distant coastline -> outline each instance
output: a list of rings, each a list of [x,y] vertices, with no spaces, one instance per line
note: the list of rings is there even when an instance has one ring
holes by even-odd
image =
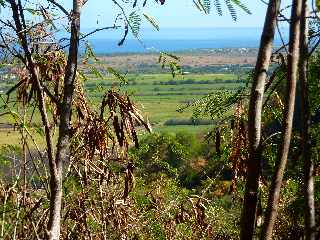
[[[162,52],[160,51],[169,52],[193,52],[214,51],[218,49],[257,49],[259,46],[259,40],[249,40],[251,39],[241,41],[228,39],[216,41],[214,40],[147,40],[143,41],[144,46],[136,40],[128,39],[123,46],[119,47],[116,40],[104,39],[97,39],[95,40],[90,40],[89,42],[92,47],[97,55],[118,54],[133,54],[142,53],[144,54]],[[281,42],[276,40],[274,44],[276,47],[281,45]],[[82,45],[81,50],[82,54],[84,51],[84,45]]]
[[[140,35],[141,42],[129,35],[128,37],[122,46],[118,46],[118,43],[122,37],[122,31],[118,30],[109,32],[100,32],[88,38],[88,40],[92,46],[96,54],[101,55],[109,54],[134,53],[153,53],[162,51],[171,52],[186,52],[199,51],[213,49],[225,49],[248,48],[259,48],[261,29],[257,28],[189,28],[165,28],[167,29],[162,29],[158,32],[152,29],[142,29]],[[277,46],[281,45],[281,40],[279,36],[276,36],[274,43]],[[285,41],[288,39],[287,33],[287,29],[283,29],[283,37]],[[83,32],[89,32],[89,29],[84,29]]]

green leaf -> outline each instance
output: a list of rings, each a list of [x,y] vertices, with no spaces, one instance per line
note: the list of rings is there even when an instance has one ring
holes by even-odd
[[[320,0],[316,0],[316,6],[318,11],[320,11]]]
[[[127,84],[128,82],[128,81],[125,76],[124,76],[117,71],[111,67],[109,67],[108,66],[107,71],[114,76],[123,84]]]
[[[178,56],[165,52],[161,52],[158,60],[161,65],[162,68],[166,67],[165,66],[169,67],[170,70],[173,77],[173,79],[176,75],[177,74],[182,74],[182,69],[179,63],[180,59]]]
[[[130,28],[131,28],[132,34],[135,36],[133,37],[138,37],[138,36],[140,29],[141,23],[141,19],[139,15],[138,15],[136,11],[132,11],[134,12],[131,12],[128,19]]]
[[[211,0],[203,0],[203,3],[204,9],[207,15],[208,13],[209,15],[211,8]]]
[[[96,68],[95,67],[91,67],[91,71],[97,78],[104,79],[104,77],[100,71]]]
[[[87,42],[85,42],[85,54],[83,58],[83,62],[85,65],[88,61],[88,60],[92,59],[94,62],[98,62],[98,59],[95,54],[93,49],[89,43]]]
[[[158,31],[160,30],[160,29],[159,25],[153,17],[145,13],[143,13],[144,16],[153,27]]]
[[[81,79],[85,82],[89,80],[88,79],[84,72],[80,71],[78,71],[78,72],[80,79]]]
[[[209,14],[211,9],[211,3],[210,1],[212,0],[193,0],[193,1],[196,6],[200,11],[204,11],[205,14]]]
[[[35,16],[40,15],[40,13],[36,10],[29,8],[25,8],[25,10]]]
[[[252,13],[248,7],[239,0],[231,0],[231,2],[232,2],[239,7],[248,14],[252,14]]]
[[[44,132],[43,127],[42,127],[39,125],[34,125],[34,130],[42,137],[44,137]]]
[[[200,3],[199,5],[199,1],[193,0],[193,2],[198,9],[199,11],[203,11],[203,7]]]
[[[214,0],[213,3],[219,16],[222,16],[222,7],[220,1],[221,0]]]
[[[237,19],[237,15],[236,11],[233,6],[232,3],[234,1],[230,0],[225,0],[225,2],[230,13],[233,20],[236,21]]]
[[[176,60],[176,61],[180,61],[180,57],[177,56],[167,52],[162,52],[162,54],[170,57]]]

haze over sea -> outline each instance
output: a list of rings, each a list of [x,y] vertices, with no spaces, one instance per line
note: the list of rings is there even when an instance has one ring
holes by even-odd
[[[162,28],[159,32],[153,29],[143,29],[140,34],[139,38],[141,39],[142,43],[130,36],[130,34],[122,46],[118,46],[118,43],[122,37],[123,34],[121,30],[105,31],[96,33],[88,38],[88,39],[96,54],[134,53],[143,53],[165,51],[171,52],[184,51],[194,51],[204,49],[231,48],[257,48],[259,45],[262,28],[230,28]],[[288,37],[288,29],[284,28],[281,30],[284,41],[287,41]],[[275,40],[275,45],[281,45],[281,40],[278,34]],[[85,33],[92,31],[92,29],[83,29],[82,32]]]

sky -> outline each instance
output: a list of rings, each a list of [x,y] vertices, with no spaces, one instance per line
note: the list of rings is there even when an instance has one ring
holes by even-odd
[[[154,0],[149,0],[146,8],[140,10],[154,17],[162,28],[174,27],[175,28],[193,28],[198,27],[202,28],[211,27],[262,27],[263,25],[266,8],[266,5],[259,0],[242,0],[251,11],[253,13],[249,15],[237,7],[238,19],[235,23],[225,7],[223,16],[218,16],[214,8],[209,15],[205,15],[196,8],[192,0],[167,0],[163,6],[156,4]],[[111,0],[89,0],[83,10],[82,23],[82,28],[92,28],[97,26],[97,21],[99,26],[107,26],[113,23],[113,20],[119,11],[112,2]],[[290,0],[284,0],[283,5],[287,4]],[[69,0],[64,0],[61,2],[72,2]],[[223,0],[220,0],[224,5]],[[137,2],[143,2],[142,0]]]
[[[240,10],[238,11],[239,17],[237,22],[232,21],[232,20],[225,8],[224,15],[220,18],[216,13],[214,8],[209,15],[205,15],[196,8],[192,0],[167,0],[165,4],[161,6],[157,4],[153,0],[149,0],[149,2],[145,8],[140,10],[154,17],[162,28],[166,28],[170,27],[179,28],[210,27],[260,27],[263,23],[263,19],[261,16],[265,11],[265,5],[258,0],[249,0],[247,6],[252,10],[253,14],[249,15]],[[89,0],[83,11],[82,22],[82,26],[85,28],[95,27],[98,20],[99,25],[107,25],[113,22],[114,18],[119,11],[112,2],[111,0]],[[100,4],[104,1],[103,5]]]
[[[225,5],[224,0],[220,0],[223,6],[223,16],[218,16],[214,7],[212,7],[211,13],[207,15],[197,9],[192,0],[166,0],[164,5],[157,4],[154,0],[148,0],[147,6],[144,9],[141,5],[144,0],[138,0],[138,6],[134,10],[140,13],[146,13],[154,18],[160,26],[160,32],[155,31],[150,24],[145,19],[142,23],[140,33],[142,37],[153,39],[169,38],[190,39],[196,38],[207,39],[207,32],[200,29],[211,28],[236,28],[234,33],[249,34],[259,36],[263,25],[267,6],[260,0],[242,0],[243,3],[251,10],[252,14],[247,14],[241,8],[236,7],[238,17],[237,21],[233,21]],[[113,25],[115,17],[120,13],[120,9],[114,4],[112,0],[88,0],[82,10],[81,21],[81,32],[86,33],[96,28],[100,28]],[[119,39],[123,33],[123,28],[116,31],[102,32],[94,35],[95,38],[102,38]],[[126,10],[127,14],[133,11],[132,6],[133,0],[118,0],[123,6],[127,6]],[[232,34],[234,30],[224,31],[210,31],[210,38],[220,35]],[[69,11],[72,9],[72,0],[56,0]],[[286,6],[293,0],[282,0],[282,7]],[[257,28],[257,30],[240,30],[243,28]],[[183,29],[193,29],[197,31],[183,31]],[[118,24],[123,26],[122,21]],[[124,2],[130,2],[126,5]],[[170,30],[171,27],[176,30]],[[180,29],[178,33],[176,29]]]
[[[213,6],[211,13],[207,15],[197,9],[192,0],[166,0],[164,5],[157,4],[154,0],[147,0],[147,5],[144,9],[140,6],[144,0],[138,0],[138,6],[134,9],[141,13],[146,13],[154,17],[159,24],[161,28],[195,28],[234,27],[238,28],[247,27],[257,27],[259,28],[263,26],[266,9],[266,4],[264,4],[262,0],[241,0],[252,12],[251,16],[242,10],[236,6],[238,17],[237,21],[233,21],[225,5],[224,0],[220,0],[223,6],[223,16],[218,16]],[[115,18],[120,11],[120,9],[114,4],[112,0],[88,0],[83,9],[82,10],[82,17],[81,25],[83,29],[102,27],[109,26],[113,24]],[[68,10],[71,10],[72,4],[72,0],[56,0]],[[132,10],[132,2],[135,0],[116,0],[126,6],[131,6],[126,9],[129,14]],[[286,6],[293,0],[282,0],[282,7]],[[145,20],[142,26],[147,27],[151,27]],[[131,4],[126,4],[122,2],[131,2]],[[0,12],[0,15],[5,14]]]

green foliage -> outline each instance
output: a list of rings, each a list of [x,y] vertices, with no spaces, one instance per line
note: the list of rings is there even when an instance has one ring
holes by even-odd
[[[213,0],[214,5],[217,12],[219,16],[222,16],[222,7],[220,1],[221,0]]]
[[[114,76],[119,80],[121,85],[124,85],[128,83],[128,81],[125,76],[120,73],[111,67],[107,67],[107,71]]]
[[[235,5],[239,7],[243,10],[248,14],[252,14],[249,8],[243,3],[239,0],[231,0],[231,2],[235,4]]]
[[[219,16],[222,16],[222,7],[221,2],[220,0],[193,0],[193,1],[195,5],[199,10],[204,12],[205,14],[209,14],[212,6],[211,3],[211,1],[213,1],[213,4]],[[235,22],[237,19],[237,13],[235,7],[236,6],[248,14],[251,14],[251,12],[248,7],[239,0],[223,0],[228,10],[231,15],[232,18]]]
[[[132,150],[135,158],[138,162],[139,167],[143,168],[141,174],[148,175],[152,176],[152,175],[160,173],[165,173],[173,177],[177,177],[177,169],[182,167],[186,162],[190,154],[189,149],[185,146],[178,142],[175,135],[171,134],[161,134],[155,133],[141,140],[140,144],[141,146],[139,150]]]
[[[141,25],[141,18],[139,14],[138,15],[137,11],[134,11],[130,13],[128,19],[128,23],[131,29],[132,33],[134,37],[138,37]]]
[[[233,20],[236,21],[237,19],[237,14],[235,9],[232,4],[231,0],[225,0],[225,2],[230,14],[231,14]]]
[[[160,29],[159,25],[153,17],[146,13],[143,13],[143,15],[152,26],[158,31],[160,30]]]
[[[171,71],[172,76],[173,78],[178,74],[182,74],[182,69],[179,63],[180,62],[180,58],[175,55],[174,55],[170,53],[165,52],[161,52],[159,56],[158,62],[161,64],[162,68],[166,67],[164,66],[168,66]]]
[[[240,88],[239,90],[235,92],[229,91],[223,90],[225,91],[217,91],[213,92],[189,105],[185,106],[187,107],[191,107],[190,106],[194,109],[193,116],[194,118],[205,117],[209,117],[214,120],[225,117],[227,112],[225,111],[228,109],[233,105],[237,103],[243,96],[246,89],[244,88]],[[184,109],[179,110],[183,112]]]
[[[320,51],[318,51],[310,58],[309,65],[309,91],[311,107],[311,111],[314,113],[317,110],[319,110],[320,103],[320,99],[318,94],[320,91],[319,81],[320,71]]]
[[[14,173],[15,173],[15,169],[17,162],[18,158],[21,156],[22,152],[21,147],[17,145],[2,145],[0,149],[0,180],[1,178],[5,179],[10,182],[16,177]]]
[[[320,11],[320,0],[316,0],[316,6],[318,11]]]

